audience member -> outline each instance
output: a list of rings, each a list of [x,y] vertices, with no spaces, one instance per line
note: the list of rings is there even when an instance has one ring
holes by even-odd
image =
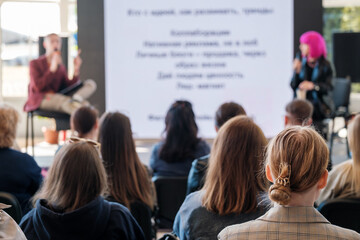
[[[74,74],[73,79],[68,79],[67,71],[62,62],[61,51],[61,39],[56,33],[51,33],[46,36],[44,40],[44,46],[46,53],[38,58],[30,62],[30,75],[29,94],[28,99],[24,107],[24,111],[32,111],[39,108],[44,110],[64,112],[70,114],[78,108],[84,105],[88,104],[85,100],[93,94],[96,89],[96,83],[92,80],[86,80],[84,83],[80,84],[79,80],[80,68],[82,61],[79,55],[81,51],[79,50],[78,55],[74,60]],[[66,96],[67,92],[65,92],[67,87],[76,85],[79,84],[79,89],[74,93],[73,97]]]
[[[29,240],[36,239],[138,239],[144,239],[142,231],[135,220],[124,206],[104,200],[101,196],[107,188],[107,179],[105,170],[100,157],[100,152],[96,149],[97,143],[93,141],[80,140],[66,145],[56,154],[48,175],[40,191],[35,195],[36,207],[23,217],[20,225],[26,236]]]
[[[312,123],[313,105],[308,100],[302,99],[295,99],[288,104],[287,103],[285,110],[286,110],[285,121],[285,127],[294,126],[310,126]],[[327,168],[329,172],[332,168],[332,162],[330,158],[329,160]]]
[[[319,195],[321,189],[326,186],[328,173],[326,169],[329,156],[329,152],[326,144],[324,140],[316,131],[309,127],[292,126],[282,131],[275,137],[271,141],[267,149],[266,162],[266,175],[269,180],[274,183],[269,190],[269,196],[272,201],[276,203],[266,214],[253,221],[228,227],[221,231],[217,238],[222,239],[291,239],[295,238],[306,239],[359,239],[360,235],[354,231],[342,228],[331,224],[313,207],[315,201]]]
[[[208,160],[211,154],[209,154],[196,159],[192,162],[192,166],[189,173],[188,179],[187,190],[187,195],[202,188],[204,183],[204,177],[208,164]],[[240,115],[246,115],[246,113],[242,106],[234,102],[229,102],[221,105],[216,112],[215,117],[215,129],[218,133],[219,128],[227,121],[233,117]]]
[[[142,228],[147,238],[151,235],[151,212],[154,208],[156,201],[156,195],[154,186],[151,180],[151,174],[141,162],[136,152],[135,145],[132,134],[130,121],[128,117],[118,112],[106,113],[102,116],[101,121],[99,135],[99,140],[101,144],[101,152],[108,178],[108,189],[109,193],[108,200],[119,202],[129,208],[131,212]],[[148,208],[150,213],[147,219],[137,207],[139,203],[145,204]]]
[[[150,165],[154,172],[154,176],[188,176],[192,161],[197,158],[205,155],[209,153],[210,149],[206,142],[197,137],[198,129],[191,103],[187,101],[177,101],[172,104],[165,117],[165,139],[154,146],[151,156]]]
[[[360,196],[360,134],[360,115],[357,115],[352,121],[349,125],[348,130],[348,136],[349,146],[352,153],[352,161],[351,159],[340,164],[334,167],[332,171],[330,171],[327,186],[321,191],[319,199],[317,201],[319,204],[324,201],[328,199],[339,198],[359,198]]]
[[[312,105],[308,100],[300,99],[294,99],[294,100],[287,104],[285,110],[286,110],[285,121],[285,126],[292,126],[296,125],[303,126],[310,126],[312,123],[313,106]]]
[[[175,234],[181,239],[215,239],[218,233],[225,227],[233,224],[245,222],[256,218],[262,215],[266,212],[266,206],[261,204],[261,195],[264,195],[267,189],[267,182],[264,174],[262,170],[263,160],[263,151],[267,142],[263,133],[259,127],[249,118],[245,116],[237,116],[226,122],[220,129],[216,138],[210,155],[209,166],[203,190],[192,193],[187,196],[179,211],[176,216],[173,229]]]
[[[3,209],[6,209],[11,207],[11,205],[5,205],[7,204],[0,203],[0,239],[13,240],[26,240],[26,238],[24,234],[18,225]]]
[[[36,193],[42,181],[41,169],[32,157],[26,154],[11,148],[13,145],[16,134],[18,119],[19,117],[17,111],[12,107],[2,104],[0,107],[0,181],[0,191],[8,192],[14,195],[18,200],[21,205],[23,213],[29,212],[31,205],[28,200]]]
[[[97,140],[98,134],[98,112],[94,107],[90,106],[83,106],[78,109],[74,112],[72,114],[70,120],[71,130],[75,133],[74,135],[80,138],[90,139],[95,140]]]

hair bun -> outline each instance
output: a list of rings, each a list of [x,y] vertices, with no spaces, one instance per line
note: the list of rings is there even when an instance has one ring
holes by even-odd
[[[291,190],[289,186],[285,186],[281,184],[277,183],[276,183],[272,185],[269,190],[269,196],[271,200],[280,204],[281,205],[286,205],[290,202],[291,196]]]

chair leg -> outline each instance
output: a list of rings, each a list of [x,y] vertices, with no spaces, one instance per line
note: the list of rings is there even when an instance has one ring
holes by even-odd
[[[334,135],[335,135],[334,133],[335,119],[334,117],[332,120],[332,128],[330,138],[330,145],[329,154],[331,160],[333,145]]]
[[[32,156],[35,157],[34,148],[34,129],[33,118],[33,114],[31,114],[31,120],[30,118],[31,122],[31,131],[32,145]]]
[[[61,141],[65,142],[65,141],[67,137],[67,130],[62,130],[60,131],[61,135]]]
[[[29,112],[27,113],[26,124],[26,132],[25,141],[25,145],[26,153],[28,153],[28,134],[29,128],[28,130],[29,126],[29,117],[31,113]]]

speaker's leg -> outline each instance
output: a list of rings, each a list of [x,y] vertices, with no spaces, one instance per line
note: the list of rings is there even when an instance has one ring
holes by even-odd
[[[332,156],[333,143],[334,137],[335,134],[334,134],[335,118],[333,118],[332,121],[332,128],[330,138],[330,154],[329,152],[330,156],[330,160]]]

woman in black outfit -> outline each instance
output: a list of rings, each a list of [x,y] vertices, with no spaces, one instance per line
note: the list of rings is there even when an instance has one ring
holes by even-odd
[[[328,93],[333,90],[332,79],[333,72],[330,64],[326,59],[327,54],[325,41],[319,33],[313,31],[309,31],[301,35],[300,40],[300,46],[301,56],[299,52],[293,63],[294,73],[290,86],[294,91],[294,97],[301,98],[302,95],[313,104],[314,108],[313,117],[313,123],[316,128],[321,134],[326,139],[323,121],[328,116],[329,116],[332,110],[332,101]]]

